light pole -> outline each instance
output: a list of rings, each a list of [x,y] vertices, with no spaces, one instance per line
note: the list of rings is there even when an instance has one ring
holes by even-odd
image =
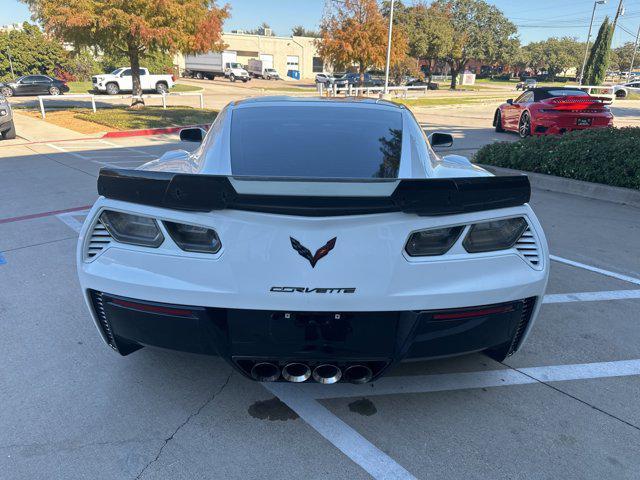
[[[634,49],[631,61],[628,75],[627,79],[628,83],[631,79],[631,77],[634,65],[636,53],[637,51],[638,43],[640,39],[640,26],[639,26],[634,45]]]
[[[593,22],[595,14],[596,7],[599,3],[601,5],[606,4],[606,0],[595,0],[594,4],[590,24],[588,34],[585,50],[585,53],[580,75],[579,80],[579,85],[582,85],[584,74],[584,72],[587,60],[589,48],[589,44],[591,35]]]
[[[393,20],[394,8],[395,0],[391,0],[391,4],[389,18],[388,42],[386,58],[385,77],[384,94],[386,95],[388,94],[390,62],[392,41]]]

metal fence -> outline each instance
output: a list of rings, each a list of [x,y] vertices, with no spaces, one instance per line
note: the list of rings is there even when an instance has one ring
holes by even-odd
[[[96,95],[92,94],[67,94],[65,95],[58,95],[54,96],[50,95],[44,95],[38,96],[40,106],[40,110],[42,118],[46,118],[45,106],[44,101],[49,100],[65,101],[71,99],[86,99],[91,102],[91,106],[94,113],[97,111],[96,99]],[[199,97],[199,108],[204,109],[204,97],[202,92],[173,92],[165,94],[153,94],[143,95],[138,98],[149,99],[161,98],[164,110],[168,107],[167,99],[173,97],[195,96]],[[133,99],[133,95],[101,95],[97,97],[100,102],[111,100]]]

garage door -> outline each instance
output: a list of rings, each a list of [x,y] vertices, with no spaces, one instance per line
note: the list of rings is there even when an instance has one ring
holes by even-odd
[[[273,68],[273,55],[267,54],[260,54],[260,56],[259,57],[263,64],[263,68]]]

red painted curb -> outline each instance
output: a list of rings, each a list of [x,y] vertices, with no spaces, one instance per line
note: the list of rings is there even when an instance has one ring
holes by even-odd
[[[176,133],[185,128],[192,128],[199,127],[208,130],[211,124],[204,124],[202,125],[196,125],[173,127],[156,128],[136,130],[121,131],[109,132],[104,134],[101,138],[117,138],[139,136],[149,136]]]
[[[39,213],[21,216],[17,217],[13,217],[0,219],[0,224],[3,224],[27,220],[51,216],[64,213],[68,213],[76,211],[89,210],[93,205],[87,205],[85,206],[77,207],[59,210],[57,210]]]

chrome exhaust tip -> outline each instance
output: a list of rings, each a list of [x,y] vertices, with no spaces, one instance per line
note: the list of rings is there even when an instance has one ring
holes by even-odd
[[[341,369],[334,365],[327,364],[323,364],[316,367],[313,371],[313,378],[316,382],[324,384],[332,384],[337,383],[341,379],[342,375]]]
[[[296,383],[300,383],[305,381],[310,378],[311,374],[311,370],[309,366],[301,363],[288,363],[282,370],[282,375],[284,379],[290,382]]]
[[[254,365],[251,370],[251,375],[255,380],[263,382],[272,382],[277,380],[280,376],[280,370],[278,366],[272,363],[266,362],[261,362]]]
[[[363,384],[367,383],[371,380],[373,375],[372,370],[368,367],[364,365],[352,365],[347,368],[344,373],[344,377],[346,381],[355,384]]]

